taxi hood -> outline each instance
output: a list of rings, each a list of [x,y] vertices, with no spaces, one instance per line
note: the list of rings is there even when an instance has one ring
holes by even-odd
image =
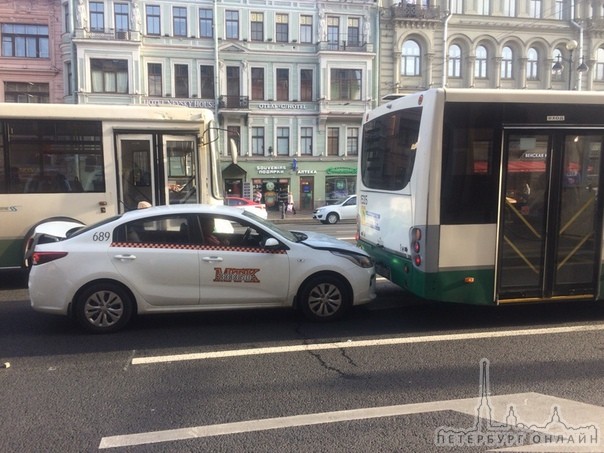
[[[330,250],[344,250],[364,255],[368,255],[364,251],[355,245],[350,243],[333,237],[326,234],[307,231],[299,231],[307,236],[307,238],[300,242],[312,248]]]

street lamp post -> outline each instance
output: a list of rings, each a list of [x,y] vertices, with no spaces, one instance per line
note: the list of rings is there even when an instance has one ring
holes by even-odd
[[[573,52],[577,48],[578,44],[576,40],[569,40],[565,46],[569,53],[569,57],[568,60],[563,59],[560,54],[558,57],[552,68],[552,72],[557,73],[561,73],[564,68],[562,61],[568,61],[569,65],[568,78],[568,90],[572,90],[572,86]],[[576,68],[577,72],[582,73],[587,71],[588,69],[587,65],[583,62],[583,57],[581,57],[581,64]]]

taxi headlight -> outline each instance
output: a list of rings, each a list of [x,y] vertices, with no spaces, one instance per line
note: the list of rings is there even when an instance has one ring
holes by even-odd
[[[373,259],[369,257],[364,255],[351,252],[339,251],[332,250],[331,253],[335,255],[349,260],[355,264],[363,268],[371,268],[374,264]]]

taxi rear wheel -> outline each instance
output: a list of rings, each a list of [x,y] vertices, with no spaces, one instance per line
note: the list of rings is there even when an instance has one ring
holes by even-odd
[[[117,331],[124,327],[132,318],[134,305],[130,294],[120,286],[114,283],[108,282],[97,283],[85,289],[82,293],[78,295],[74,308],[74,313],[76,321],[85,329],[94,333],[108,333]]]
[[[329,321],[341,318],[350,308],[352,304],[351,296],[348,286],[341,279],[331,275],[320,275],[313,278],[304,284],[299,293],[298,300],[298,307],[307,318],[314,321]]]

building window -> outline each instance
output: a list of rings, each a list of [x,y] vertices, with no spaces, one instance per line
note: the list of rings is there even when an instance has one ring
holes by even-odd
[[[562,62],[562,53],[560,49],[556,48],[553,52],[552,54],[552,58],[554,62]],[[559,81],[563,80],[563,70],[561,69],[557,71],[552,70],[552,80],[555,81]],[[604,64],[604,58],[602,61],[603,61]]]
[[[490,0],[477,0],[478,4],[478,14],[483,15],[490,15]]]
[[[529,11],[529,17],[534,18],[541,18],[542,16],[542,4],[541,0],[530,0]]]
[[[513,53],[510,47],[505,47],[502,49],[501,66],[501,70],[500,74],[502,79],[513,79]]]
[[[313,141],[313,127],[302,127],[300,131],[300,151],[301,155],[309,156],[312,155]]]
[[[175,64],[174,67],[175,91],[175,97],[180,98],[189,98],[189,69],[188,65],[184,64]]]
[[[70,62],[66,62],[65,67],[65,80],[66,94],[70,96],[71,94],[72,96],[74,91],[73,82],[73,74],[72,63]]]
[[[265,100],[264,93],[264,68],[251,68],[252,100]]]
[[[600,82],[604,81],[604,48],[599,48],[597,51],[596,55],[595,74],[595,80],[599,81]],[[557,61],[556,59],[553,61]]]
[[[275,37],[277,42],[289,42],[289,16],[286,14],[276,14],[276,35]]]
[[[128,4],[122,3],[115,3],[114,8],[115,32],[127,32],[129,28],[129,9]]]
[[[339,43],[339,18],[337,17],[329,16],[327,20],[327,36],[328,48],[332,50],[337,50]]]
[[[214,67],[209,65],[200,65],[200,99],[215,99],[214,78]]]
[[[264,127],[252,127],[252,138],[251,136],[252,141],[251,146],[252,144],[252,155],[260,156],[264,156],[265,134]]]
[[[360,69],[331,69],[330,76],[331,76],[330,85],[330,99],[335,100],[361,100],[362,72]]]
[[[515,17],[516,15],[516,0],[504,0],[503,10],[503,14],[506,16],[511,17]]]
[[[327,127],[327,156],[339,156],[339,127]]]
[[[160,97],[163,95],[162,84],[162,65],[158,63],[148,63],[147,67],[148,73],[148,90],[149,96],[156,96]]]
[[[2,24],[2,57],[49,58],[49,46],[48,27],[40,25],[12,24]]]
[[[450,6],[452,15],[453,14],[463,14],[463,0],[451,0]]]
[[[91,59],[92,92],[97,93],[115,93],[124,94],[128,93],[128,62],[125,60],[101,59]]]
[[[213,38],[213,11],[210,9],[203,9],[203,8],[199,10],[199,17],[200,25],[199,23],[200,33],[200,37],[205,38]]]
[[[356,17],[352,17],[348,19],[347,40],[347,45],[355,47],[360,46],[360,18]]]
[[[534,48],[530,48],[527,53],[527,57],[526,76],[527,80],[539,80],[539,70],[538,72],[539,64],[539,56],[538,51]]]
[[[486,79],[488,75],[487,69],[488,67],[488,55],[486,47],[481,45],[476,48],[476,51],[474,67],[474,74],[475,78]]]
[[[160,35],[161,33],[160,22],[161,24],[160,11],[160,7],[155,5],[146,5],[146,33],[149,35]]]
[[[173,36],[187,36],[187,12],[185,7],[173,7]]]
[[[313,20],[312,16],[306,15],[302,15],[300,18],[300,42],[305,43],[311,43],[313,40]]]
[[[406,40],[403,45],[402,52],[401,73],[405,76],[418,76],[421,74],[420,57],[420,47],[418,43],[412,40]]]
[[[457,45],[454,44],[449,47],[448,68],[448,76],[452,78],[461,78],[461,48]]]
[[[280,68],[276,70],[276,99],[279,101],[289,101],[289,69]]]
[[[313,102],[313,70],[309,69],[300,69],[300,101],[307,102]]]
[[[251,15],[251,32],[250,39],[253,41],[264,41],[264,14],[261,12],[252,12]]]
[[[563,20],[564,16],[564,0],[555,0],[554,11],[554,18],[559,20]]]
[[[357,156],[359,148],[359,127],[349,127],[347,130],[347,155],[352,156]]]
[[[101,2],[92,2],[92,0],[89,4],[90,12],[90,30],[98,32],[104,32],[104,4]]]
[[[16,103],[49,103],[50,96],[49,95],[49,83],[10,82],[4,82],[4,86],[5,102]]]
[[[226,39],[239,39],[239,13],[240,12],[236,11],[229,10],[225,12],[226,32]]]
[[[277,154],[280,156],[289,156],[290,140],[289,141],[290,131],[289,127],[277,127]]]

